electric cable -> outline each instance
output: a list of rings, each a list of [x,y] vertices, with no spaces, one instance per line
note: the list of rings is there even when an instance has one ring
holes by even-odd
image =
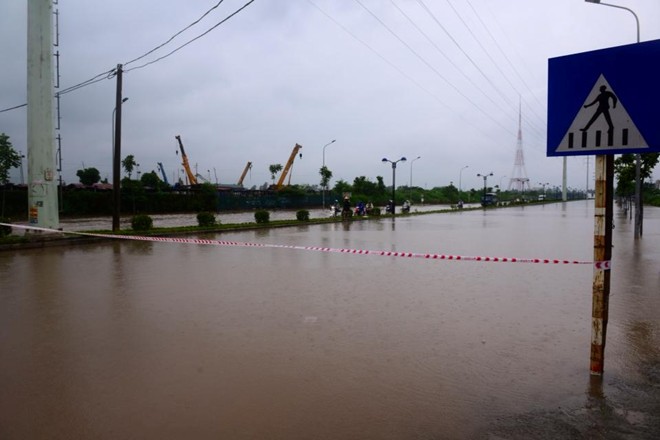
[[[193,26],[197,24],[210,13],[218,7],[225,0],[220,0],[213,6],[208,10],[199,18],[172,36],[168,40],[147,52],[140,56],[123,64],[126,66],[147,56],[159,49],[163,47],[172,41],[178,36]]]
[[[361,6],[375,19],[410,51],[440,78],[444,81],[485,116],[497,125],[507,132],[512,133],[509,128],[506,127],[461,91],[461,90],[448,80],[435,68],[406,42],[400,37],[377,16],[359,0],[353,0]]]
[[[427,13],[433,20],[443,31],[449,38],[454,44],[464,55],[473,66],[483,77],[492,87],[500,96],[504,101],[511,105],[511,104],[507,98],[497,85],[492,81],[458,42],[448,30],[442,24],[438,19],[422,0],[417,0],[417,2]]]
[[[507,74],[502,70],[500,66],[491,55],[489,51],[485,48],[479,38],[475,35],[473,31],[455,7],[450,0],[446,0],[447,4],[450,6],[454,13],[456,15],[485,54],[513,90],[521,97],[521,94],[517,87],[512,82]],[[542,131],[529,119],[525,118],[532,129],[542,136]],[[541,117],[532,109],[530,109],[534,116],[536,116],[539,120],[543,121]],[[511,105],[515,108],[515,104],[509,103]]]
[[[116,69],[113,69],[100,73],[91,78],[87,80],[59,91],[54,96],[62,95],[79,89],[103,80],[111,78],[116,74]],[[27,103],[8,108],[0,109],[0,113],[6,112],[27,106]]]
[[[516,66],[511,60],[501,46],[476,9],[475,9],[470,0],[466,0],[468,4],[483,27],[508,64],[515,73],[530,94],[534,99],[538,105],[538,108],[544,108],[544,106],[539,100],[528,84],[520,73]],[[543,121],[543,125],[547,127],[547,123],[543,118],[539,118]]]
[[[494,105],[500,109],[503,113],[507,111],[495,100],[488,94],[461,69],[438,45],[432,40],[430,36],[419,27],[411,17],[396,4],[395,0],[390,0],[390,3],[410,22],[412,26],[416,28],[419,33],[424,36],[427,41],[443,56],[445,60],[451,64],[468,82],[485,97]]]
[[[138,66],[128,69],[124,71],[126,73],[135,70],[143,68],[167,58],[185,47],[190,44],[206,35],[239,13],[246,8],[256,0],[249,0],[248,2],[225,18],[201,34],[185,43],[168,53],[154,60]]]

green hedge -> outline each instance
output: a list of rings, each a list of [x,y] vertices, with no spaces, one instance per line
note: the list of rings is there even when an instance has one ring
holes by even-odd
[[[259,224],[268,223],[270,220],[270,214],[268,211],[264,210],[259,210],[254,213],[255,222]]]
[[[151,229],[153,225],[153,221],[151,217],[147,215],[137,215],[132,217],[131,222],[132,229],[136,231],[146,231]]]

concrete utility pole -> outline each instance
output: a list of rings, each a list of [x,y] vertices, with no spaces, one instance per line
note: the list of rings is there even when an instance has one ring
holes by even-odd
[[[27,49],[27,133],[28,179],[28,194],[29,224],[54,229],[59,228],[59,212],[57,188],[55,174],[55,153],[53,112],[54,102],[52,37],[53,33],[53,13],[51,0],[29,0],[28,6]]]

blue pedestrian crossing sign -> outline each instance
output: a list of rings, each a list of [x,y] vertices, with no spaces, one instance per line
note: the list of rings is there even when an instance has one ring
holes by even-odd
[[[547,156],[640,153],[660,152],[660,40],[645,42],[549,59]]]

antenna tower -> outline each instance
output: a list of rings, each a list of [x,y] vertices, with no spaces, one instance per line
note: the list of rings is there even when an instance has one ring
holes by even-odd
[[[514,190],[524,192],[525,188],[530,189],[529,184],[529,179],[526,172],[524,161],[522,138],[521,117],[521,105],[519,100],[519,126],[517,138],[517,143],[514,164],[509,183],[508,190]]]

